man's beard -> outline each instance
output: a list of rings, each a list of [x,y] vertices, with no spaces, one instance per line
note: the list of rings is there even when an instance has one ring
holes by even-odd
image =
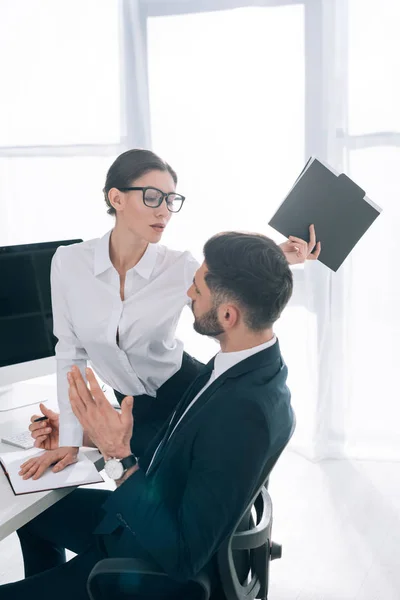
[[[196,317],[193,326],[195,331],[202,335],[212,337],[216,337],[224,333],[224,330],[221,326],[218,319],[217,307],[212,307],[208,312],[204,314],[200,317]]]

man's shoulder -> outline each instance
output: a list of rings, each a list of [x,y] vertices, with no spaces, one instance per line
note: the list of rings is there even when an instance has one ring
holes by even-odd
[[[242,371],[237,370],[233,367],[223,380],[215,392],[218,399],[216,403],[222,411],[234,410],[240,412],[244,407],[248,414],[258,415],[269,420],[282,411],[286,412],[291,399],[291,394],[287,382],[288,370],[280,354],[278,352],[273,360],[263,360],[262,356],[253,355],[252,368],[244,369],[245,365],[241,365]]]
[[[273,393],[280,390],[286,386],[288,371],[280,351],[279,344],[277,340],[273,345],[257,352],[238,362],[225,372],[222,376],[227,382],[232,382],[238,393],[251,389],[254,395],[265,395],[266,392]]]

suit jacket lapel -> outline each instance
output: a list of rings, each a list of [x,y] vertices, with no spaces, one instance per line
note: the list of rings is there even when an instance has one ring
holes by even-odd
[[[168,440],[171,433],[187,407],[205,385],[210,377],[213,367],[213,358],[205,367],[195,380],[192,383],[186,391],[178,405],[176,410],[171,419],[167,429],[155,453],[154,459],[147,471],[147,475],[155,469],[161,458],[164,447]]]
[[[187,423],[198,412],[225,381],[229,378],[236,377],[259,368],[263,368],[267,372],[271,368],[274,373],[276,370],[276,361],[281,362],[281,356],[278,341],[272,346],[243,360],[229,369],[216,379],[205,391],[182,419],[172,437],[171,440],[182,431]],[[156,468],[162,457],[168,440],[175,426],[190,403],[207,383],[214,365],[214,359],[212,359],[190,386],[184,395],[175,412],[155,455],[153,462],[147,471],[147,475]]]
[[[209,386],[185,415],[182,419],[173,435],[178,435],[184,428],[186,423],[192,419],[218,389],[228,378],[236,377],[263,366],[265,370],[270,365],[274,372],[276,368],[276,361],[281,359],[280,348],[277,340],[274,345],[243,360],[231,367],[221,375]],[[185,409],[201,389],[200,385],[195,393],[188,398],[178,416],[174,420],[173,427],[169,430],[167,439],[180,419]],[[207,368],[213,368],[214,359],[207,364]]]
[[[192,419],[209,400],[218,389],[225,381],[229,376],[224,374],[217,378],[201,395],[193,405],[184,416],[177,427],[173,434],[173,437],[180,434],[180,433],[184,428],[187,423]],[[174,427],[179,420],[180,419],[176,419]],[[190,399],[193,400],[195,396]],[[174,430],[172,428],[171,432]]]

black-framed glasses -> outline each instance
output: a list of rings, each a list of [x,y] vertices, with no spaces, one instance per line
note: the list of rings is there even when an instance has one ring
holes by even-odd
[[[175,213],[179,212],[182,207],[185,197],[179,194],[173,193],[166,193],[156,188],[147,186],[148,187],[128,187],[118,188],[121,192],[136,191],[142,191],[143,197],[143,202],[147,207],[156,208],[160,206],[165,198],[167,207],[170,212]]]

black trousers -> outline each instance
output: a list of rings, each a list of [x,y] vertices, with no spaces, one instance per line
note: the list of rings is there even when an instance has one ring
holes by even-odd
[[[134,417],[134,428],[131,440],[131,448],[133,453],[137,456],[141,456],[149,443],[172,413],[186,389],[197,376],[205,365],[185,352],[184,351],[182,363],[180,370],[176,373],[159,388],[155,398],[145,394],[134,397],[133,415]],[[125,396],[118,391],[114,390],[115,396],[120,404]]]
[[[82,489],[76,490],[48,509],[23,527],[17,532],[20,539],[25,569],[25,580],[0,586],[0,600],[25,600],[29,598],[33,600],[90,600],[86,590],[86,583],[91,570],[100,559],[110,556],[137,556],[143,559],[143,554],[133,551],[129,544],[118,543],[118,532],[113,536],[117,538],[107,543],[112,536],[99,536],[92,533],[102,515],[101,506],[111,492],[106,490]],[[151,582],[148,578],[130,576],[129,581],[119,581],[125,588],[131,600],[139,600],[151,598],[179,598],[182,585],[165,578]],[[103,582],[104,598],[110,599],[115,597],[115,578]],[[65,547],[78,555],[66,563]],[[115,547],[115,552],[108,550]]]

